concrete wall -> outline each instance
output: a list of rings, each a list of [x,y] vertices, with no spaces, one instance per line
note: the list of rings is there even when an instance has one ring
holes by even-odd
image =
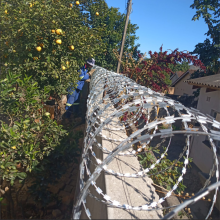
[[[187,75],[180,80],[175,86],[174,95],[184,95],[184,93],[189,95],[189,96],[193,95],[193,91],[194,91],[196,90],[194,88],[194,90],[192,88],[193,86],[188,84],[188,83],[183,82],[191,77],[190,76],[188,73]]]
[[[202,142],[207,138],[204,136],[197,136],[199,137],[194,137],[193,144],[192,142],[192,147],[190,156],[193,157],[194,162],[202,172],[207,173],[209,173],[213,163],[213,154],[211,149],[206,145]],[[210,114],[212,109],[218,112],[220,112],[220,91],[208,92],[207,94],[205,86],[201,88],[198,102],[197,109],[201,111],[202,113],[211,115]],[[207,101],[207,97],[210,97],[210,101]],[[219,160],[220,162],[220,155],[218,155]]]
[[[205,139],[205,137],[199,136],[194,136],[193,138],[191,151],[189,156],[193,158],[193,161],[200,170],[204,173],[208,174],[213,165],[214,161],[213,158],[213,154],[212,149],[205,145],[203,142]],[[218,159],[220,162],[220,155],[218,155]],[[220,165],[219,168],[220,170]]]
[[[97,178],[96,183],[103,191],[103,193],[108,195],[112,198],[121,202],[121,204],[127,204],[132,206],[136,206],[139,204],[143,205],[154,200],[159,200],[159,196],[157,194],[153,185],[152,186],[153,181],[149,177],[137,178],[116,177],[112,175],[102,172],[98,179]],[[163,214],[161,210],[155,211],[145,211],[127,210],[112,208],[94,199],[87,196],[86,201],[86,208],[88,208],[91,214],[92,219],[159,219],[163,217]],[[124,157],[118,156],[107,166],[117,172],[129,173],[138,172],[141,168],[139,162],[136,157]],[[85,105],[89,90],[88,84],[86,83],[83,88],[81,95],[80,108],[81,111],[86,111]],[[110,141],[104,140],[100,137],[96,137],[98,142],[105,148],[111,151],[118,146],[118,142],[115,143]],[[115,135],[108,131],[103,130],[102,133],[108,137],[115,138],[115,139],[122,138],[127,138],[125,130],[118,131]],[[95,147],[93,149],[96,155],[96,157],[102,160],[106,158],[107,154],[104,154],[99,148]],[[89,170],[93,173],[95,168],[93,164],[97,164],[92,156],[91,158],[93,163],[88,164]],[[100,199],[102,199],[102,196],[98,194],[92,186],[88,188],[92,194],[96,196]],[[79,173],[78,175],[78,180],[75,195],[74,205],[76,201],[79,194]],[[80,219],[88,219],[88,218],[83,207],[82,206],[81,211],[82,211]],[[106,113],[103,119],[109,115],[116,109],[112,106]],[[87,122],[85,122],[85,129],[87,126]],[[114,124],[113,127],[117,127],[117,124]],[[163,206],[159,205],[160,209]],[[86,134],[84,131],[84,138]]]
[[[98,201],[87,196],[86,205],[90,212],[93,219],[107,219],[107,206],[104,204]],[[85,84],[81,93],[80,94],[80,104],[79,108],[82,115],[85,115],[87,110],[87,100],[89,92],[89,82],[85,82]],[[96,182],[102,189],[104,193],[106,193],[105,176],[103,172],[102,173]],[[79,174],[78,172],[78,177],[76,189],[75,194],[74,205],[76,201],[80,191],[79,184]],[[97,148],[94,148],[94,151],[97,157],[103,160],[103,154],[101,150]],[[83,207],[82,207],[81,211],[82,211],[80,219],[88,219],[88,218]],[[93,187],[90,187],[90,192],[96,196],[100,199],[102,199],[101,195],[97,194]],[[95,167],[91,164],[87,165],[92,173],[93,172]],[[86,136],[86,132],[87,124],[85,120],[85,118],[82,118],[83,122],[85,122],[85,126],[84,137]],[[101,144],[102,144],[102,139],[99,137],[97,137],[97,141]],[[94,158],[92,158],[92,162],[95,163]]]
[[[206,177],[201,182],[204,184],[213,165],[214,161],[212,149],[203,143],[204,140],[205,142],[206,137],[200,136],[194,136],[191,145],[190,157],[194,158],[193,159],[194,164],[202,171]],[[218,112],[220,112],[220,91],[208,92],[207,94],[205,86],[201,88],[199,97],[198,102],[197,109],[201,111],[202,113],[211,115],[210,114],[212,109]],[[220,195],[219,191],[218,191],[216,206],[219,211],[220,209]],[[213,198],[213,195],[214,191],[212,191],[210,195],[209,194],[210,198]],[[220,155],[217,155],[219,162],[220,160]],[[207,101],[207,97],[210,97],[210,101]],[[219,164],[219,168],[220,170],[220,166]]]
[[[197,109],[201,111],[202,113],[207,114],[211,114],[211,111],[212,109],[218,112],[220,112],[220,91],[206,92],[206,88],[204,86],[202,89],[201,87],[199,98]],[[207,101],[207,97],[210,97],[210,101]]]

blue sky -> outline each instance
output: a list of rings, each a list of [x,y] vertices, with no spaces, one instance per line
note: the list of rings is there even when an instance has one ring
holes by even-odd
[[[130,19],[133,24],[137,24],[139,28],[136,33],[139,38],[140,39],[136,42],[142,45],[138,48],[144,53],[150,50],[159,52],[159,48],[163,43],[163,50],[169,49],[173,50],[177,48],[181,51],[185,50],[190,51],[194,51],[195,45],[205,40],[207,36],[203,35],[209,30],[207,26],[202,18],[198,21],[192,21],[192,18],[196,11],[196,10],[189,7],[195,1],[191,0],[132,0],[133,5],[132,6],[133,11],[130,16]],[[105,0],[109,7],[117,7],[121,13],[126,13],[126,4],[127,0]]]

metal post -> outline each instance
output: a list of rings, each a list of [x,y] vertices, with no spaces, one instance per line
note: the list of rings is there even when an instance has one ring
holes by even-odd
[[[130,11],[131,13],[132,0],[129,0],[127,8],[126,22],[125,23],[124,32],[121,45],[120,54],[119,60],[118,62],[117,73],[119,73],[121,61],[122,56],[123,52],[124,45],[126,37],[126,33],[129,19]]]

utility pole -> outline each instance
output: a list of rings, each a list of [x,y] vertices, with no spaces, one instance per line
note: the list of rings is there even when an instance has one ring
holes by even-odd
[[[117,73],[119,73],[120,67],[121,62],[120,62],[122,57],[124,45],[126,37],[126,33],[129,19],[130,14],[132,5],[132,0],[128,0],[129,2],[127,4],[127,12],[125,25],[124,30],[124,32],[121,45],[120,54],[119,60],[118,62]]]

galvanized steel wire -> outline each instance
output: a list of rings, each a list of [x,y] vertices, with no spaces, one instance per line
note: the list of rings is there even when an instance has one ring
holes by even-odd
[[[214,196],[212,200],[212,204],[206,219],[210,216],[216,201],[217,192],[219,185],[219,163],[216,151],[215,140],[220,140],[220,123],[210,116],[203,114],[196,109],[191,108],[187,108],[180,103],[164,96],[163,95],[148,88],[140,85],[123,75],[95,66],[95,71],[92,76],[90,84],[90,92],[87,102],[87,112],[86,117],[87,125],[81,164],[80,165],[80,192],[73,210],[73,219],[79,219],[81,211],[83,206],[89,219],[92,219],[91,213],[86,206],[86,198],[88,196],[112,207],[130,210],[149,211],[162,209],[158,205],[163,203],[177,188],[179,183],[183,180],[189,162],[190,146],[190,138],[195,135],[200,135],[208,137],[213,153],[213,166],[209,173],[209,177],[201,190],[193,197],[185,201],[162,219],[169,219],[186,206],[197,201],[202,196],[206,195],[212,190],[214,190]],[[131,178],[141,178],[144,176],[152,177],[148,173],[160,164],[168,151],[172,139],[176,134],[185,136],[185,147],[175,162],[182,160],[184,161],[184,166],[178,180],[164,197],[150,203],[137,206],[130,206],[127,204],[122,204],[103,192],[103,190],[95,183],[102,171],[115,176]],[[159,137],[163,141],[169,139],[168,143],[165,150],[155,162],[141,171],[132,173],[120,173],[108,168],[108,164],[117,156],[136,156],[144,153],[148,153],[147,148],[153,139]],[[130,134],[126,139],[119,137],[117,139],[105,136],[102,131],[107,130],[113,134],[132,127],[138,128],[134,133]],[[97,137],[116,143],[117,147],[112,151],[102,146],[97,139]],[[103,152],[109,155],[103,160],[97,157],[94,151],[95,148],[101,149]],[[183,125],[181,130],[173,130],[172,125],[179,120]],[[215,172],[216,183],[208,187],[210,178]],[[98,194],[103,198],[99,199],[89,191],[90,187],[94,188]],[[90,171],[88,164],[92,162],[91,158],[95,159],[93,164],[95,167],[94,173]],[[115,110],[108,116],[106,112],[111,106]],[[124,117],[126,113],[130,116],[123,121],[118,119]],[[159,118],[159,111],[162,109],[165,115]],[[142,146],[134,150],[134,144],[138,143]],[[167,128],[160,128],[166,123]],[[146,120],[141,120],[144,114]],[[191,122],[194,126],[188,127]],[[108,125],[114,125],[113,129]],[[172,166],[165,169],[171,169],[174,164]],[[161,172],[163,171],[158,171],[155,175]],[[162,208],[167,209],[167,207]]]

